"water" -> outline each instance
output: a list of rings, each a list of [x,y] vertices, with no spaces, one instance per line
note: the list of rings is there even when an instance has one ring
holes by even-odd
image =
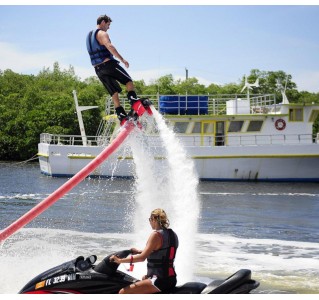
[[[199,202],[197,188],[198,182],[193,163],[187,156],[185,151],[174,134],[167,126],[161,115],[154,108],[152,120],[156,122],[164,148],[167,152],[167,160],[161,165],[155,167],[155,162],[150,154],[153,151],[148,147],[140,147],[145,144],[140,130],[136,129],[138,135],[131,136],[130,142],[135,161],[137,178],[136,183],[136,202],[137,210],[135,222],[139,240],[146,240],[145,221],[153,209],[157,207],[165,208],[170,220],[171,226],[178,234],[180,248],[187,248],[188,252],[179,252],[175,262],[176,268],[180,270],[179,280],[182,282],[190,281],[192,278],[194,263],[188,258],[195,256],[195,238],[197,230],[197,222],[199,215]]]
[[[193,280],[201,280],[207,283],[213,279],[225,278],[242,268],[252,269],[254,279],[260,281],[261,285],[256,292],[261,293],[318,293],[319,259],[319,184],[201,182],[197,183],[186,177],[189,171],[185,172],[179,170],[182,166],[175,161],[168,163],[173,168],[168,171],[165,164],[157,175],[146,151],[141,151],[140,143],[136,139],[130,142],[137,161],[138,180],[102,179],[86,179],[46,211],[5,242],[0,251],[0,272],[2,280],[0,287],[0,293],[16,293],[33,277],[44,270],[80,255],[86,256],[96,254],[99,260],[110,253],[118,250],[132,247],[143,248],[150,231],[147,218],[155,203],[167,210],[174,229],[184,232],[189,229],[189,239],[183,242],[178,251],[177,258],[181,263],[176,266],[179,283],[183,283],[184,272],[190,271],[183,265],[190,262]],[[63,184],[68,179],[62,178],[50,178],[40,174],[38,163],[20,164],[0,163],[0,229],[5,228]],[[180,186],[176,191],[170,184],[170,179],[162,174],[171,174],[182,181],[175,182]],[[136,277],[145,271],[145,264],[135,264]],[[166,151],[177,151],[173,141]],[[182,202],[180,196],[185,198],[184,206]],[[190,244],[190,248],[185,245],[186,241]],[[185,159],[182,151],[180,156]],[[193,219],[198,214],[199,218]],[[172,194],[174,199],[169,198]]]

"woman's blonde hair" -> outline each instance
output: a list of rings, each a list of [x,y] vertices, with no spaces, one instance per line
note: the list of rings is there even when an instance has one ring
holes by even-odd
[[[170,224],[170,223],[167,217],[166,213],[163,209],[159,208],[155,209],[151,212],[151,217],[155,219],[159,224],[161,228],[168,228]]]

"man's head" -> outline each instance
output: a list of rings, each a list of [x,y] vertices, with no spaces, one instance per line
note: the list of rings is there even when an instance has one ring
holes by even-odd
[[[100,15],[97,19],[97,25],[100,25],[102,22],[103,20],[105,23],[112,22],[111,18],[106,15]]]

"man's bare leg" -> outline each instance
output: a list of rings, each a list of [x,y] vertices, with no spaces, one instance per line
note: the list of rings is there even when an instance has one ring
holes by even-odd
[[[130,81],[126,84],[126,87],[127,91],[134,91],[135,88],[133,83],[134,82]]]
[[[118,92],[115,92],[112,97],[113,103],[114,103],[114,107],[116,108],[120,106],[120,101]]]

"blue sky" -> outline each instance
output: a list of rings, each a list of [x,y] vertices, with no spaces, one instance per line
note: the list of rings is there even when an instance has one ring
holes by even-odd
[[[291,75],[299,90],[305,90],[319,93],[319,6],[283,5],[119,5],[54,5],[50,6],[30,5],[0,5],[0,70],[10,69],[16,72],[26,74],[37,74],[44,67],[52,67],[56,60],[62,68],[68,68],[71,64],[82,79],[95,74],[88,57],[85,42],[87,32],[95,27],[97,17],[101,14],[108,14],[113,21],[108,32],[113,43],[121,54],[130,64],[128,72],[136,80],[144,79],[146,83],[166,74],[172,74],[176,78],[185,78],[185,68],[188,68],[189,77],[196,77],[200,83],[207,85],[211,83],[224,84],[238,81],[253,68],[265,71],[276,71],[281,70]]]

